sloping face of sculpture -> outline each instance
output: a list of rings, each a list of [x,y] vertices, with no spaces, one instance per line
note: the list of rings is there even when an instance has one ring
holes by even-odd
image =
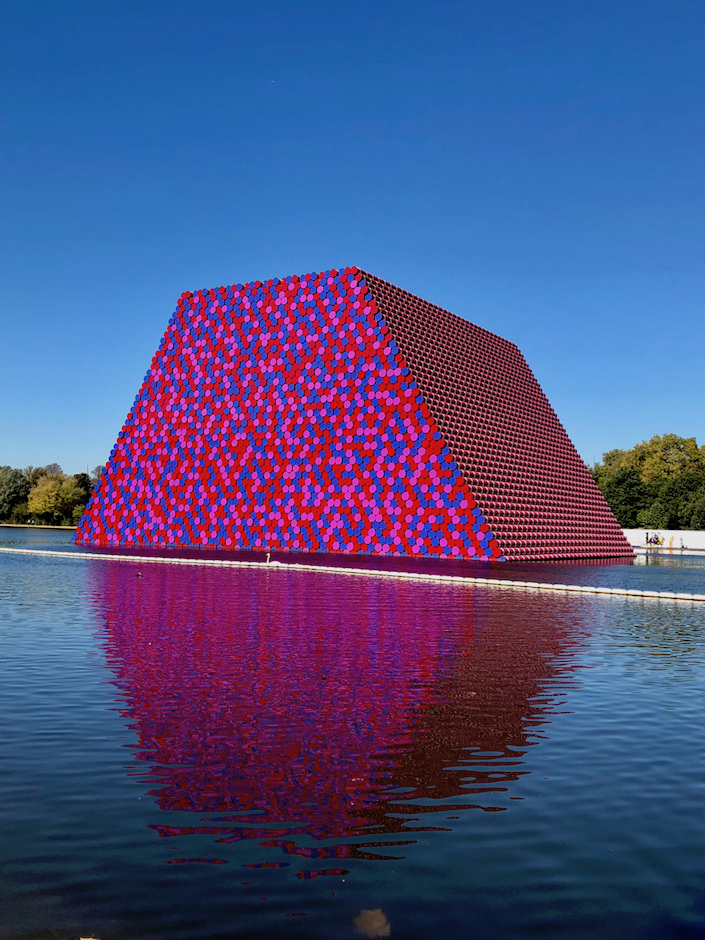
[[[510,343],[355,267],[183,294],[76,534],[78,545],[363,553],[487,560],[632,556],[632,551],[518,350]]]

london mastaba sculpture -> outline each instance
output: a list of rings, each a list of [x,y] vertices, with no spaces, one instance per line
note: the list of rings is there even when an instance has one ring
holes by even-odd
[[[516,345],[355,267],[341,269],[182,294],[78,529],[75,542],[85,546],[344,553],[502,561],[632,557],[632,550]]]

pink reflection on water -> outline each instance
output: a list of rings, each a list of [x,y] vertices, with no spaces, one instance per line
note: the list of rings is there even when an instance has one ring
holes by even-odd
[[[428,809],[450,813],[473,807],[489,811],[507,808],[500,798],[525,770],[522,758],[542,721],[550,720],[558,678],[561,691],[570,683],[571,654],[585,601],[569,597],[544,598],[452,585],[395,582],[374,578],[276,570],[236,570],[114,563],[95,565],[96,593],[107,631],[107,658],[122,696],[121,711],[137,735],[135,758],[146,765],[160,809],[196,813],[192,825],[156,824],[161,836],[210,835],[224,845],[247,839],[306,858],[380,857],[381,834],[412,834],[405,824]],[[340,844],[311,847],[310,840],[341,840]],[[346,838],[370,835],[365,844],[345,844]]]

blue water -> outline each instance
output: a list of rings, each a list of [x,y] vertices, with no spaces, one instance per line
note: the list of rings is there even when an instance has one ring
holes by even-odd
[[[27,940],[181,938],[513,938],[705,938],[705,605],[612,597],[566,595],[271,569],[228,569],[4,554],[0,556],[0,937]],[[515,568],[519,578],[705,593],[705,557],[667,555],[634,565]],[[0,528],[0,546],[66,549],[70,532]]]

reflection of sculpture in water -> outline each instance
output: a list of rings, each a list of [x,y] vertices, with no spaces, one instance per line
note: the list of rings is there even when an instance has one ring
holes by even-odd
[[[370,857],[381,833],[405,832],[403,814],[418,815],[425,808],[412,803],[419,798],[458,797],[458,808],[496,809],[497,795],[522,773],[522,756],[556,689],[545,684],[566,673],[560,659],[573,640],[570,622],[581,603],[569,597],[537,598],[508,591],[285,571],[209,569],[155,564],[142,567],[139,580],[133,564],[110,563],[94,568],[107,635],[107,659],[123,697],[123,714],[138,735],[135,754],[158,784],[152,792],[162,810],[196,812],[194,826],[156,824],[159,835],[211,834],[220,844],[255,838],[291,854],[313,858]],[[310,840],[341,839],[340,845],[310,846]]]

